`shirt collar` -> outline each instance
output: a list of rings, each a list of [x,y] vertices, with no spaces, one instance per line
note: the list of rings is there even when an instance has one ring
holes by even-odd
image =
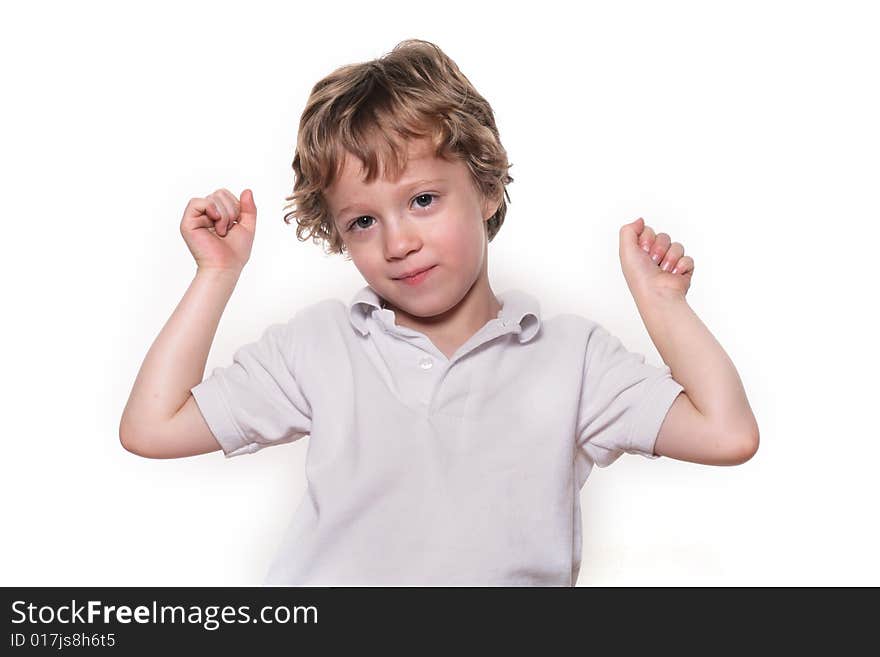
[[[503,305],[498,317],[505,327],[518,327],[519,339],[521,343],[529,341],[538,333],[541,323],[539,302],[533,296],[518,290],[509,290],[495,295]],[[380,296],[368,285],[361,289],[354,295],[349,304],[349,314],[352,325],[363,335],[367,335],[369,331],[367,320],[377,310],[393,315],[392,310],[382,309]]]

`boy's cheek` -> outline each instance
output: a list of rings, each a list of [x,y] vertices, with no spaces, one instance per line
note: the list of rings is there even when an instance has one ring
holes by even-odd
[[[350,252],[351,260],[358,270],[367,281],[372,284],[384,282],[389,279],[388,272],[389,266],[384,262],[384,258],[381,253],[376,254],[366,253],[362,250],[355,249]]]

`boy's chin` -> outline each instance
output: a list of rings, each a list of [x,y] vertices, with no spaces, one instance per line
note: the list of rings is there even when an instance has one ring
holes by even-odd
[[[422,319],[426,319],[440,315],[447,311],[456,304],[444,298],[438,292],[424,292],[418,291],[407,295],[381,295],[387,307],[393,310],[398,310],[411,316]]]

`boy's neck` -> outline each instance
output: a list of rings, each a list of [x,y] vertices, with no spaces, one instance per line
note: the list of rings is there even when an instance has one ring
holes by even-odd
[[[449,358],[468,340],[487,323],[497,317],[502,305],[491,290],[485,270],[460,302],[442,314],[431,317],[419,317],[410,315],[386,303],[383,298],[382,306],[394,311],[396,325],[418,331],[426,335],[437,348]]]

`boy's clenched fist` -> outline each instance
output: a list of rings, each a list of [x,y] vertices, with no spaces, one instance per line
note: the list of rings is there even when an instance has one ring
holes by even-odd
[[[250,256],[255,230],[257,212],[252,191],[248,189],[243,190],[240,200],[227,189],[222,188],[204,198],[192,198],[187,205],[180,226],[181,233],[200,270],[213,269],[240,273]]]
[[[620,227],[620,258],[624,276],[634,297],[654,292],[677,293],[684,297],[689,289],[695,263],[692,258],[684,255],[684,248],[680,242],[671,242],[670,236],[665,233],[657,234],[640,219]]]

